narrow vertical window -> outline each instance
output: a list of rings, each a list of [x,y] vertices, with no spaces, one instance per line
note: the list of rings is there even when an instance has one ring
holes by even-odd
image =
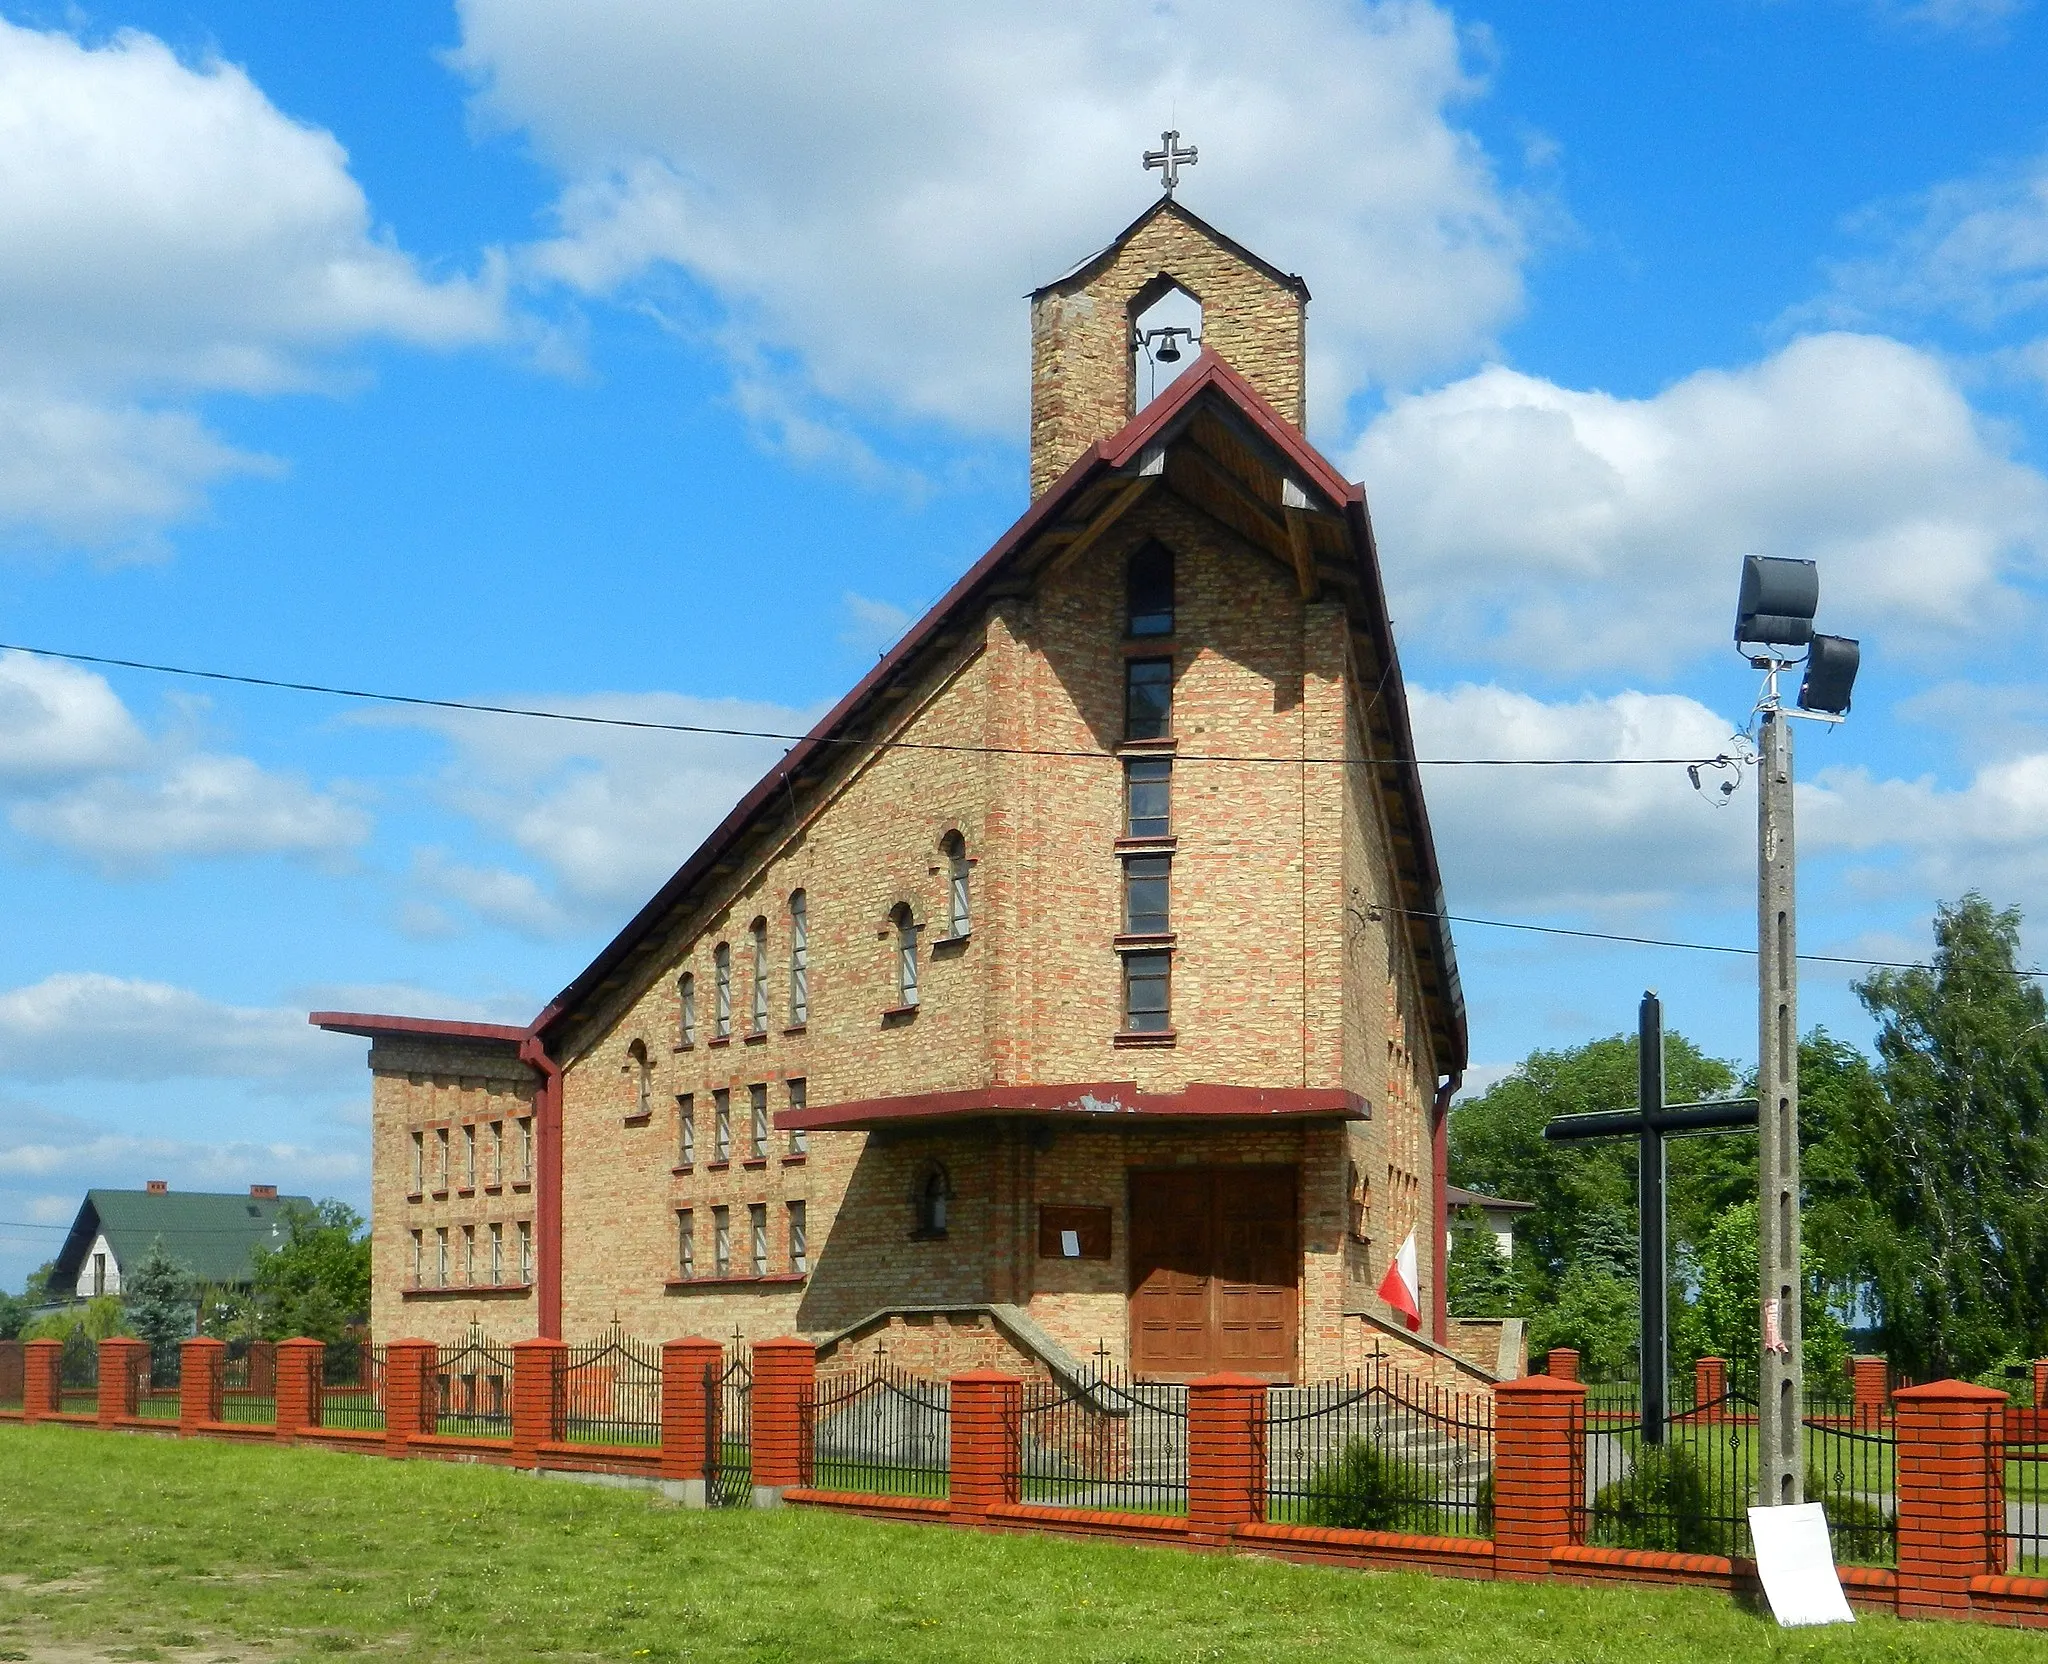
[[[462,1279],[465,1284],[474,1284],[476,1280],[476,1249],[475,1226],[466,1224],[462,1229]]]
[[[1170,953],[1129,953],[1124,956],[1124,1029],[1133,1033],[1162,1033],[1170,1030]]]
[[[793,893],[789,902],[791,941],[789,976],[789,1023],[791,1027],[804,1027],[808,1021],[808,930],[806,893],[800,889]]]
[[[891,916],[896,955],[896,1007],[904,1010],[915,1008],[919,1002],[917,943],[917,926],[908,904],[898,904]]]
[[[1166,757],[1136,757],[1126,763],[1126,811],[1125,836],[1132,838],[1161,838],[1171,835],[1170,807],[1172,760]]]
[[[414,1130],[411,1135],[412,1168],[411,1173],[410,1192],[415,1195],[422,1193],[424,1189],[425,1155],[424,1130]]]
[[[970,885],[970,865],[963,836],[956,831],[947,835],[941,845],[948,876],[948,910],[947,933],[950,940],[964,939],[971,934],[972,920]]]
[[[730,1209],[724,1205],[713,1208],[714,1264],[714,1274],[722,1278],[731,1275],[731,1254]]]
[[[504,1279],[504,1248],[502,1223],[495,1222],[489,1225],[490,1259],[490,1280],[493,1285],[501,1284]]]
[[[532,1227],[529,1221],[521,1220],[517,1224],[519,1263],[519,1279],[522,1284],[531,1284],[533,1280],[532,1239]]]
[[[766,1276],[768,1272],[768,1241],[767,1208],[765,1204],[752,1204],[749,1208],[749,1219],[752,1274],[758,1277]]]
[[[947,1236],[949,1204],[952,1193],[949,1175],[943,1165],[931,1161],[921,1171],[913,1197],[913,1236],[923,1238],[937,1238]]]
[[[687,1168],[694,1166],[696,1157],[694,1094],[680,1094],[677,1099],[678,1131],[677,1166]]]
[[[534,1127],[533,1116],[519,1118],[520,1148],[520,1182],[531,1184],[534,1170]]]
[[[449,1231],[447,1227],[438,1227],[436,1234],[436,1250],[437,1256],[436,1279],[437,1286],[447,1287],[450,1276],[450,1250]]]
[[[714,1160],[721,1164],[730,1162],[732,1143],[730,1090],[722,1088],[713,1092],[715,1125],[714,1130]]]
[[[1174,559],[1171,551],[1157,543],[1147,543],[1131,556],[1127,569],[1127,634],[1132,637],[1166,636],[1173,634],[1175,612]]]
[[[799,1077],[787,1081],[788,1108],[793,1111],[805,1109],[807,1101],[807,1082],[805,1078]],[[807,1155],[807,1132],[801,1129],[791,1131],[789,1153],[793,1158]]]
[[[686,973],[679,979],[679,1042],[685,1049],[696,1045],[696,1000],[694,975]]]
[[[490,1153],[489,1182],[494,1187],[502,1186],[504,1179],[504,1124],[502,1120],[495,1120],[490,1125]]]
[[[677,1211],[678,1253],[678,1275],[683,1280],[691,1280],[695,1275],[693,1210],[685,1208]]]
[[[466,1123],[463,1128],[464,1160],[464,1187],[473,1190],[477,1183],[477,1129],[475,1123]]]
[[[97,1251],[93,1256],[93,1267],[92,1271],[93,1293],[95,1297],[102,1296],[106,1293],[106,1253]]]
[[[767,934],[766,919],[756,919],[750,928],[751,946],[751,1033],[758,1035],[766,1033],[769,1015]]]
[[[436,1190],[443,1193],[449,1188],[451,1145],[450,1128],[444,1126],[436,1129]]]
[[[413,1229],[411,1233],[411,1284],[416,1287],[422,1286],[424,1274],[424,1238],[422,1229]]]
[[[1171,858],[1164,855],[1127,857],[1124,862],[1124,934],[1135,936],[1166,935],[1170,930],[1169,897]]]
[[[1125,737],[1129,740],[1165,739],[1170,733],[1173,665],[1169,658],[1127,660],[1125,670]]]
[[[808,1274],[806,1203],[800,1199],[787,1203],[788,1218],[790,1271],[797,1274]]]
[[[731,950],[729,944],[720,942],[714,952],[714,1039],[730,1038],[732,1014]]]
[[[645,1041],[635,1039],[629,1047],[627,1066],[631,1077],[633,1093],[631,1116],[637,1120],[651,1117],[653,1101],[653,1071]]]
[[[760,1161],[766,1158],[769,1127],[767,1099],[768,1091],[766,1083],[749,1086],[750,1116],[750,1159]]]

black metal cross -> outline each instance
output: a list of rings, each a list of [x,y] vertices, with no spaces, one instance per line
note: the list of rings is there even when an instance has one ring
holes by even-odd
[[[1177,142],[1180,136],[1177,130],[1162,132],[1162,147],[1156,151],[1143,152],[1143,165],[1146,170],[1161,169],[1164,194],[1171,198],[1178,184],[1178,170],[1182,165],[1193,166],[1198,162],[1198,153],[1194,146],[1179,147]]]
[[[1660,1000],[1654,992],[1644,992],[1639,1012],[1639,1103],[1636,1109],[1555,1117],[1545,1126],[1545,1139],[1565,1141],[1634,1135],[1639,1143],[1639,1232],[1641,1439],[1645,1444],[1662,1444],[1667,1420],[1668,1326],[1668,1280],[1666,1236],[1666,1139],[1676,1136],[1755,1128],[1758,1123],[1757,1099],[1730,1099],[1671,1105],[1664,1102],[1663,1026]]]

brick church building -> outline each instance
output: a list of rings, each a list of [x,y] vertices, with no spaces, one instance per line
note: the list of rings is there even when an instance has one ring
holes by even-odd
[[[1404,1344],[1421,1363],[1443,1346],[1444,1121],[1467,1052],[1464,1011],[1365,496],[1304,440],[1306,288],[1166,196],[1080,267],[1032,295],[1031,504],[1019,520],[742,801],[617,937],[526,1028],[326,1011],[314,1023],[372,1040],[375,1335],[454,1339],[474,1320],[500,1339],[590,1336],[614,1321],[645,1337],[804,1334],[829,1351],[888,1335],[941,1365],[1103,1360],[1167,1380],[1229,1366],[1275,1379],[1315,1378]],[[1199,313],[1199,356],[1141,409],[1142,324],[1163,300]],[[1375,1290],[1411,1229],[1419,1248],[1423,1332],[1413,1343]]]

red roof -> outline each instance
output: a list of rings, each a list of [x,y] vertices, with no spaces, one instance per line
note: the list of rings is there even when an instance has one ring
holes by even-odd
[[[1133,1081],[1006,1086],[898,1096],[777,1112],[775,1126],[786,1131],[839,1131],[1004,1116],[1106,1123],[1132,1120],[1295,1119],[1369,1120],[1369,1109],[1361,1096],[1342,1089],[1264,1088],[1195,1083],[1176,1093],[1142,1092]]]

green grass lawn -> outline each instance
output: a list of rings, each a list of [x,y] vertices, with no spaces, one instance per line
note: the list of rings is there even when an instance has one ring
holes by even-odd
[[[226,1660],[328,1657],[357,1652],[382,1660],[668,1659],[1049,1661],[1394,1659],[1482,1663],[1664,1659],[2035,1660],[2043,1653],[2039,1634],[1866,1619],[1846,1629],[1789,1632],[1703,1593],[1468,1584],[1407,1574],[1374,1575],[1218,1556],[880,1523],[807,1511],[697,1513],[656,1505],[646,1493],[545,1482],[490,1468],[43,1428],[0,1427],[0,1658]]]

